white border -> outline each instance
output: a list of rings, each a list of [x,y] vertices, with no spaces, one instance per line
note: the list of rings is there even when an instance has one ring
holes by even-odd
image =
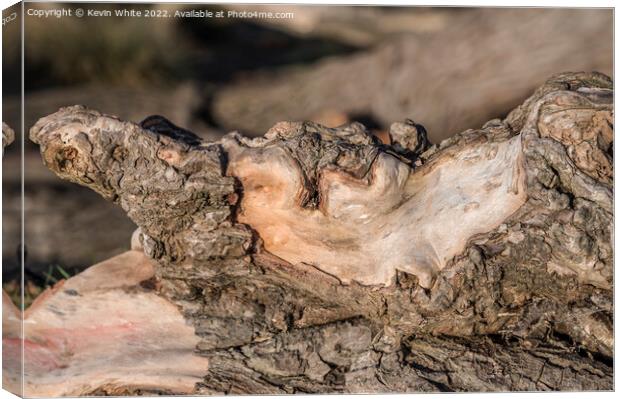
[[[422,1],[403,1],[393,0],[384,2],[363,0],[346,0],[332,1],[328,0],[296,1],[287,0],[269,1],[246,0],[242,1],[198,1],[194,0],[182,1],[144,1],[136,0],[134,1],[117,1],[113,3],[187,3],[210,4],[232,3],[243,4],[305,4],[334,5],[338,4],[349,5],[366,5],[431,6],[480,7],[577,7],[591,8],[595,7],[614,8],[614,22],[618,15],[618,11],[615,7],[615,2],[607,0],[592,0],[588,1],[574,0],[506,1],[483,1],[479,0],[469,2],[445,0],[441,1],[426,0]],[[545,393],[536,392],[532,393],[467,393],[461,394],[451,393],[439,394],[443,397],[452,397],[458,395],[474,398],[496,398],[531,399],[543,395],[555,398],[611,398],[617,396],[612,392],[595,393],[591,392],[567,392]],[[393,394],[385,395],[379,394],[372,397],[391,398],[436,398],[438,394]],[[618,76],[618,67],[616,46],[614,45],[614,76]],[[16,3],[14,0],[0,0],[0,5],[4,9]],[[619,248],[618,226],[614,227],[614,248]],[[614,368],[614,381],[615,387],[619,387],[619,371]],[[3,390],[0,393],[0,398],[17,398],[13,395]],[[266,398],[277,398],[281,396],[245,396],[245,398],[259,399]],[[616,157],[614,164],[614,171],[617,165],[618,143],[615,139],[614,150]],[[614,273],[614,298],[617,298],[618,289]],[[338,395],[339,398],[352,399],[360,395]],[[614,211],[614,219],[620,208],[620,206],[616,200]],[[614,43],[618,43],[618,32],[614,28]],[[614,328],[615,342],[618,342],[618,329]],[[95,3],[113,2],[109,1],[94,0],[88,2]],[[618,94],[615,90],[614,95],[615,105],[618,100]],[[88,3],[76,1],[65,1],[62,3]],[[616,320],[618,313],[615,307],[614,320]],[[614,183],[614,195],[616,195],[616,187]],[[2,86],[0,74],[0,93]],[[2,196],[0,188],[0,205]],[[0,212],[0,224],[2,218]],[[2,167],[0,162],[0,172]]]

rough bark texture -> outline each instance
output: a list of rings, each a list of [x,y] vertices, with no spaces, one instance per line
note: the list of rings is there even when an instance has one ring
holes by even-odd
[[[145,253],[155,260],[160,293],[177,305],[200,339],[195,350],[209,361],[202,382],[195,386],[196,393],[392,392],[435,391],[608,390],[613,388],[612,271],[613,101],[612,80],[598,73],[557,74],[503,120],[491,120],[478,130],[468,130],[429,148],[422,130],[409,122],[392,127],[394,146],[382,145],[358,123],[332,130],[312,123],[280,123],[263,138],[250,140],[233,133],[211,144],[157,116],[136,125],[75,105],[40,120],[29,133],[40,146],[45,164],[61,177],[86,186],[120,205],[140,228],[136,236]],[[364,216],[343,205],[348,201],[371,213],[370,218],[390,218],[404,208],[413,211],[446,200],[446,212],[458,211],[440,236],[428,236],[428,246],[418,245],[425,237],[415,232],[416,225],[423,231],[434,224],[431,218],[394,225],[364,228]],[[488,204],[468,202],[467,184],[491,192],[497,188],[486,168],[508,145],[518,153],[515,161],[498,164],[499,184],[511,179],[488,212],[503,218],[485,225],[485,231],[462,231],[465,218]],[[376,262],[408,252],[412,262],[388,268],[388,279],[366,279],[374,270],[358,275],[349,255],[380,239],[376,232],[412,237],[389,245]],[[442,241],[451,240],[451,230],[464,243],[442,263],[432,262]],[[343,240],[323,235],[321,225],[349,228]],[[289,256],[307,243],[329,255],[315,257],[315,251],[302,252],[301,259]],[[467,165],[463,183],[441,178]],[[279,241],[269,225],[299,239]],[[431,196],[416,193],[410,181],[434,190]]]

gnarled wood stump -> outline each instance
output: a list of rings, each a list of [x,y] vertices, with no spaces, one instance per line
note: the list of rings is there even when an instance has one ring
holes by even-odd
[[[612,390],[613,329],[612,322],[613,91],[611,79],[599,74],[577,73],[556,75],[504,119],[488,121],[480,130],[467,130],[435,146],[427,142],[423,128],[410,121],[391,126],[392,145],[382,145],[358,123],[333,129],[310,123],[282,122],[273,127],[263,138],[249,139],[233,132],[217,142],[207,142],[159,117],[149,117],[138,126],[77,105],[43,118],[31,129],[30,138],[40,145],[45,164],[61,177],[91,188],[109,200],[118,203],[139,226],[134,245],[155,261],[155,290],[175,304],[198,338],[195,351],[208,362],[201,380],[189,389],[201,394],[236,393],[470,391],[543,390]],[[115,393],[131,383],[119,379],[114,387]]]

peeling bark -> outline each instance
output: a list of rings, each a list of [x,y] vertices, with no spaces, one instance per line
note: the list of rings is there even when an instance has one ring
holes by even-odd
[[[557,74],[503,120],[490,120],[479,130],[467,130],[435,146],[425,142],[424,133],[409,122],[392,127],[393,146],[381,144],[358,123],[331,130],[313,123],[282,122],[261,138],[249,139],[232,132],[219,142],[206,142],[158,116],[137,125],[78,106],[65,108],[39,121],[30,131],[31,139],[40,145],[44,163],[61,177],[86,186],[120,205],[140,228],[133,243],[153,259],[160,293],[177,305],[199,339],[195,349],[209,364],[196,393],[391,392],[430,391],[611,390],[613,385],[612,275],[613,95],[611,79],[598,73]]]

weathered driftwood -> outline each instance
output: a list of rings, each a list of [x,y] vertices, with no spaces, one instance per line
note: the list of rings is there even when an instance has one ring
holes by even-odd
[[[261,133],[280,120],[310,119],[326,111],[335,110],[352,115],[370,116],[384,127],[394,121],[412,117],[429,129],[432,140],[439,141],[469,128],[477,128],[489,119],[505,115],[525,99],[552,74],[565,70],[613,73],[613,18],[611,10],[499,8],[451,11],[445,29],[425,34],[402,35],[362,53],[325,59],[311,65],[279,70],[270,74],[263,72],[217,91],[211,103],[212,118],[225,128]]]
[[[408,122],[392,126],[393,146],[379,144],[359,123],[332,130],[312,123],[279,122],[262,138],[251,140],[234,133],[210,144],[156,116],[137,125],[78,106],[65,108],[39,121],[30,131],[31,138],[40,145],[45,164],[63,178],[85,185],[120,205],[141,228],[134,239],[156,263],[157,291],[176,304],[198,338],[196,352],[209,362],[196,393],[372,392],[612,389],[612,183],[613,103],[611,80],[603,75],[581,73],[556,75],[504,119],[491,120],[481,130],[469,130],[430,148],[420,127]]]

